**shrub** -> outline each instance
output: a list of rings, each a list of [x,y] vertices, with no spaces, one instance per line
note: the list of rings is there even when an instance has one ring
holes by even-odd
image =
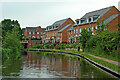
[[[102,53],[100,52],[104,53],[103,52],[107,54],[113,54],[111,53],[115,50],[117,50],[119,43],[118,45],[120,37],[119,36],[118,32],[104,31],[106,32],[101,32],[100,34],[92,36],[90,39],[91,40],[88,40],[86,45],[87,47],[86,48],[91,51],[92,51],[92,49],[96,51],[98,53]]]

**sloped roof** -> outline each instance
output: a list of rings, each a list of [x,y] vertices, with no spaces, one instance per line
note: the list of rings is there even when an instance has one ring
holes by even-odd
[[[113,6],[111,6],[109,7],[97,10],[90,12],[86,13],[82,18],[78,19],[76,19],[76,21],[79,20],[84,19],[85,21],[81,24],[80,25],[86,24],[87,22],[87,18],[95,16],[99,16],[98,17],[99,20],[104,14],[110,10]],[[97,21],[97,19],[94,21],[92,22],[95,22]],[[75,27],[77,24],[74,24]]]
[[[104,22],[106,24],[107,24],[120,15],[120,14],[115,14],[117,15],[112,15],[105,19]]]
[[[43,31],[47,30],[45,29],[47,28],[42,28]]]
[[[52,25],[46,27],[48,27],[58,26],[57,29],[59,27],[69,19],[67,18],[65,19],[59,20],[53,23]]]
[[[28,31],[34,32],[32,31],[35,31],[36,32],[38,28],[39,27],[26,27],[28,33]]]
[[[68,28],[68,32],[73,30],[73,25],[69,30]]]
[[[90,12],[86,13],[81,19],[83,18],[87,18],[92,16],[99,15],[101,17],[102,16],[114,6],[111,6],[109,7],[97,10]]]
[[[58,31],[59,34],[61,32],[70,26],[72,24],[69,24],[67,25]]]

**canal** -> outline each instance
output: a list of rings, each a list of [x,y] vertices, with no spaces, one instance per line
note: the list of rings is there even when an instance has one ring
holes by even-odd
[[[2,70],[2,74],[3,78],[113,78],[115,77],[99,69],[91,64],[85,60],[79,57],[72,56],[67,54],[56,53],[40,52],[27,52],[22,55],[22,58],[17,60],[8,60],[3,62]]]

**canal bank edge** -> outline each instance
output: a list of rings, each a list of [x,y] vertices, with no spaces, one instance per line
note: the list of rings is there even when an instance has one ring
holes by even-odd
[[[30,51],[39,51],[46,52],[50,52],[63,53],[73,55],[78,56],[84,59],[92,64],[97,67],[109,73],[110,74],[111,74],[116,77],[119,78],[120,78],[120,74],[118,72],[111,69],[100,64],[95,62],[96,61],[91,60],[88,58],[79,54],[68,52],[64,52],[57,50],[53,50],[49,49],[51,50],[47,49],[48,50],[44,49],[40,49],[36,50],[32,49],[27,50]]]

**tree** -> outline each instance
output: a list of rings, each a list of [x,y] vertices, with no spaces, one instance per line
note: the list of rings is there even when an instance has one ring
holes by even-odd
[[[7,32],[3,42],[2,49],[3,47],[3,57],[10,58],[10,57],[15,58],[13,57],[18,58],[20,56],[20,52],[22,51],[20,51],[22,48],[22,46],[20,42],[19,36],[15,34],[19,34],[18,33],[14,28],[11,33],[10,31]]]
[[[20,27],[20,25],[17,20],[10,21],[12,20],[10,19],[3,19],[5,20],[1,21],[2,33],[3,40],[5,35],[6,35],[6,32],[10,31],[11,32],[13,28],[17,28],[15,29],[19,31],[18,34],[19,36],[20,34],[20,39],[22,39],[22,31]]]
[[[88,32],[87,29],[82,29],[82,31],[80,35],[81,35],[80,38],[80,43],[82,44],[83,50],[83,52],[87,41],[88,40],[89,40],[92,35],[91,29],[89,27],[88,31],[89,30]]]
[[[9,19],[4,19],[2,22],[1,20],[0,27],[2,27],[2,58],[5,59],[14,58],[12,59],[17,58],[20,56],[20,51],[21,53],[22,46],[20,42],[21,36],[21,30],[20,25],[17,20],[10,21],[12,20]]]
[[[100,24],[98,20],[97,21],[97,29],[94,28],[98,34],[106,30],[108,30],[106,29],[110,26],[108,24],[107,26],[104,22],[104,19],[102,19]]]

